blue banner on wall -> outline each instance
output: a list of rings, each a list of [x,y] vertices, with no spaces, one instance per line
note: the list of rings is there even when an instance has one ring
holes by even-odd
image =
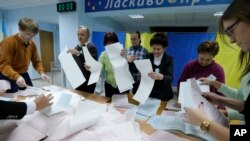
[[[116,10],[135,9],[152,8],[169,7],[190,6],[212,5],[224,4],[228,4],[232,2],[232,0],[85,0],[85,12],[92,12],[107,11]]]

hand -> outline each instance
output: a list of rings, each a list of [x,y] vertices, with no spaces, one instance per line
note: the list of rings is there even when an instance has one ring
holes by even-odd
[[[66,52],[69,53],[70,53],[74,55],[79,56],[80,54],[80,52],[73,48],[70,49]]]
[[[204,111],[203,104],[204,103],[201,103],[198,108],[198,109],[188,107],[184,107],[185,112],[184,115],[184,121],[195,125],[200,125],[203,121],[208,120],[209,120]]]
[[[210,92],[206,92],[201,95],[207,99],[207,100],[213,104],[217,105],[222,104],[223,104],[222,101],[224,97],[214,93]]]
[[[27,87],[27,85],[23,77],[21,76],[20,75],[16,81],[16,84],[20,87]]]
[[[155,80],[163,80],[164,77],[165,76],[157,72],[151,72],[147,75],[150,77]]]
[[[127,50],[126,49],[122,49],[120,55],[125,58],[127,57]]]
[[[41,73],[41,77],[44,81],[45,80],[49,81],[49,77],[44,73]]]
[[[214,81],[215,80],[211,80],[207,78],[202,78],[204,77],[197,79],[202,82],[199,84],[204,85],[212,85]]]
[[[0,89],[0,96],[3,96],[4,95],[6,91],[4,89]]]
[[[36,110],[40,110],[44,108],[53,104],[54,103],[50,101],[54,98],[53,97],[52,94],[50,94],[46,96],[44,94],[40,94],[42,95],[37,96],[35,100],[34,101],[36,104]]]
[[[89,71],[90,71],[90,67],[91,68],[89,65],[85,64],[84,64],[85,69]]]
[[[136,56],[128,56],[127,59],[128,62],[131,63],[135,60],[136,60]]]

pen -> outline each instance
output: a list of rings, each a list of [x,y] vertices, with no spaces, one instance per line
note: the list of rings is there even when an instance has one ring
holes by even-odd
[[[47,134],[46,136],[40,139],[39,141],[43,141],[48,138]]]
[[[175,109],[171,109],[165,108],[165,110],[173,111],[177,112],[182,110]]]

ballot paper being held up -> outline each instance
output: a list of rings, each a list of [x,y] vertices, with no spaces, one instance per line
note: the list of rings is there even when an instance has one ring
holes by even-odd
[[[152,65],[149,59],[144,59],[142,60],[135,60],[134,62],[137,68],[140,72],[141,74],[141,78],[139,86],[137,91],[133,98],[134,99],[141,103],[139,104],[144,104],[147,99],[149,96],[153,88],[155,81],[156,80],[154,80],[148,76],[148,73],[153,71]],[[145,67],[146,66],[148,67]]]
[[[94,59],[91,55],[86,47],[83,47],[83,52],[85,60],[85,64],[89,65],[90,66],[90,70],[89,70],[91,73],[90,77],[88,81],[88,85],[90,85],[94,83],[98,82],[100,75],[102,67],[102,64]]]
[[[61,53],[60,53],[58,57],[64,72],[71,85],[74,89],[76,88],[85,82],[86,80],[79,67],[75,61],[71,53],[67,53],[68,49],[66,46]]]
[[[111,63],[115,78],[118,88],[120,92],[121,93],[125,91],[129,90],[133,88],[133,85],[134,81],[132,76],[129,70],[129,67],[127,62],[125,58],[120,55],[121,51],[123,47],[123,45],[119,43],[115,43],[107,46],[105,46],[105,50],[109,59]]]

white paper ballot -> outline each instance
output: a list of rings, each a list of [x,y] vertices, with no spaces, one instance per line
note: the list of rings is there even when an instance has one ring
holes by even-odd
[[[155,82],[155,80],[154,80],[148,76],[149,71],[150,72],[153,72],[152,65],[149,59],[144,59],[142,60],[135,60],[134,62],[138,70],[140,71],[141,75],[141,80],[137,91],[133,98],[134,99],[141,103],[139,104],[144,104],[151,92]],[[146,66],[148,67],[145,67]]]
[[[68,48],[66,46],[61,53],[59,55],[59,57],[58,57],[65,74],[71,85],[74,89],[76,88],[85,82],[86,80],[79,67],[72,56],[72,54],[71,53],[67,53]]]
[[[185,107],[198,108],[201,103],[202,101],[203,103],[203,107],[206,114],[211,120],[220,124],[226,126],[228,125],[228,121],[226,117],[212,104],[203,97],[201,93],[203,93],[202,92],[198,85],[196,80],[193,77],[192,79],[188,79],[187,82],[181,82],[180,85],[180,91],[179,95],[181,104],[181,108],[184,112],[183,108]]]
[[[62,90],[64,91],[53,92],[52,94],[54,98],[53,97],[53,101],[52,99],[53,105],[49,107],[42,110],[41,112],[48,116],[50,116],[60,112],[63,112],[69,109],[70,108],[76,109],[78,106],[79,102],[85,98],[79,95],[68,90]]]
[[[90,85],[94,83],[98,82],[100,75],[102,67],[102,64],[94,59],[89,52],[87,48],[88,47],[83,47],[83,52],[85,60],[85,63],[90,66],[90,70],[91,74],[88,82],[88,85]]]
[[[10,83],[8,81],[4,80],[0,80],[0,89],[7,90],[11,88]]]
[[[133,88],[133,85],[134,81],[132,76],[129,70],[129,67],[127,62],[125,58],[120,55],[121,51],[123,47],[123,45],[119,43],[115,43],[107,46],[105,46],[105,50],[107,54],[112,65],[113,70],[115,78],[118,88],[120,92],[121,93],[127,90],[129,90]]]

